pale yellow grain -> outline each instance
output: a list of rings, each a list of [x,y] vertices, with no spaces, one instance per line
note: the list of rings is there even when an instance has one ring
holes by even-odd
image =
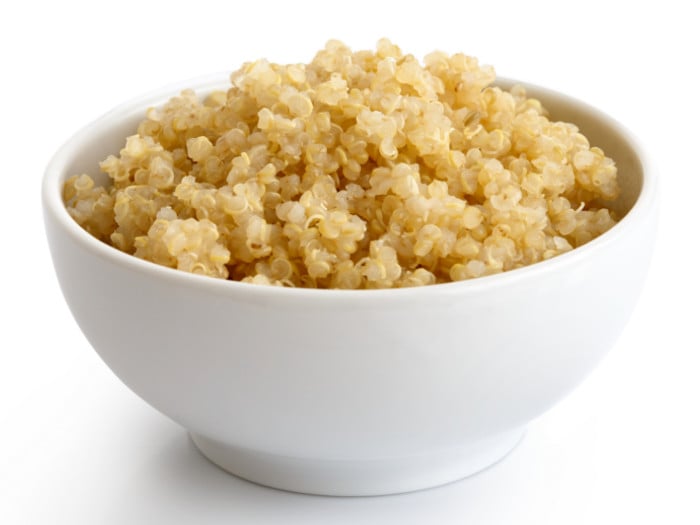
[[[374,51],[353,51],[339,41],[331,41],[307,64],[280,65],[264,60],[249,62],[231,74],[231,89],[213,92],[201,100],[189,89],[158,108],[149,108],[136,133],[127,137],[118,155],[111,155],[99,164],[112,183],[103,187],[86,173],[68,178],[62,192],[69,214],[93,236],[139,258],[193,273],[263,285],[356,289],[419,286],[469,279],[517,268],[573,250],[615,226],[615,216],[600,203],[615,199],[619,193],[615,163],[598,147],[591,146],[575,125],[550,120],[543,105],[517,86],[507,91],[492,86],[494,70],[463,54],[430,53],[422,63],[384,38]]]

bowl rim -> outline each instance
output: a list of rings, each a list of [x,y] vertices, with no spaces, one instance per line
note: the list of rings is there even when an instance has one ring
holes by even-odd
[[[640,162],[642,174],[640,193],[627,214],[612,228],[584,245],[549,259],[504,272],[466,280],[406,288],[366,289],[355,290],[268,286],[221,279],[191,273],[159,265],[124,252],[95,238],[80,226],[68,213],[62,199],[62,183],[65,165],[80,152],[81,145],[95,130],[103,130],[137,112],[144,115],[146,108],[162,104],[185,89],[192,89],[199,95],[218,89],[228,89],[230,73],[219,72],[169,84],[131,99],[116,106],[79,129],[56,151],[47,164],[42,182],[42,206],[45,222],[53,221],[79,245],[96,256],[153,278],[182,286],[193,286],[216,294],[241,295],[263,299],[276,296],[335,300],[339,298],[351,300],[395,298],[407,295],[458,294],[481,292],[538,277],[544,273],[571,268],[583,259],[593,256],[615,242],[651,214],[657,206],[658,182],[656,167],[639,137],[612,117],[595,107],[567,94],[535,84],[498,75],[494,85],[504,87],[520,85],[535,97],[545,96],[557,98],[590,114],[622,137],[631,147]]]

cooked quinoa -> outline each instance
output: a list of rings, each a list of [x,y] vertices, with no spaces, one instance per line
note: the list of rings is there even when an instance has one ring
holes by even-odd
[[[422,63],[384,38],[374,51],[353,51],[339,41],[329,41],[309,64],[278,65],[259,59],[232,73],[229,91],[211,92],[203,100],[187,89],[160,108],[151,108],[117,157],[111,155],[98,165],[112,179],[109,187],[98,186],[88,174],[74,175],[65,182],[63,198],[72,217],[93,236],[125,252],[165,266],[209,276],[258,284],[343,289],[404,287],[462,280],[515,269],[573,250],[611,228],[616,222],[601,202],[617,198],[616,164],[582,135],[574,124],[550,121],[543,106],[518,86],[505,90],[494,86],[494,70],[463,54],[430,53]]]

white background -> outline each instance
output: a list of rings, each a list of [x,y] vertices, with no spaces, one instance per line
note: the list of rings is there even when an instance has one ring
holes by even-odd
[[[559,524],[700,524],[700,426],[698,228],[700,132],[697,17],[680,3],[659,2],[653,7],[608,1],[547,4],[532,1],[464,2],[377,2],[272,3],[120,2],[3,3],[0,9],[0,123],[3,187],[0,194],[1,334],[0,345],[0,524],[57,524],[396,523]],[[223,473],[198,455],[183,430],[140,400],[113,376],[84,340],[65,306],[52,269],[41,222],[40,177],[51,155],[75,130],[120,102],[172,82],[207,73],[233,70],[246,60],[265,56],[275,61],[308,61],[328,38],[339,38],[355,48],[370,48],[380,36],[388,36],[408,52],[421,56],[434,49],[471,54],[496,67],[498,73],[562,90],[601,108],[633,130],[647,145],[660,170],[663,188],[662,217],[653,267],[633,318],[605,361],[575,393],[532,424],[526,440],[500,464],[472,478],[437,489],[393,497],[339,499],[296,495],[255,486]]]

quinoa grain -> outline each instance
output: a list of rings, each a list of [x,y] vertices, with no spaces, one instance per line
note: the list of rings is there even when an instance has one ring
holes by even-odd
[[[110,187],[98,187],[87,173],[73,176],[65,182],[63,197],[70,215],[93,236],[126,252],[161,265],[210,276],[268,285],[351,289],[419,286],[480,277],[529,265],[569,251],[597,237],[616,223],[610,211],[597,203],[615,199],[619,193],[614,162],[590,143],[573,124],[549,121],[546,110],[519,85],[507,91],[494,86],[495,72],[463,54],[430,53],[423,64],[383,38],[375,51],[353,52],[339,41],[330,41],[309,64],[278,65],[262,60],[245,64],[231,75],[231,89],[209,94],[203,101],[188,89],[159,108],[150,108],[135,134],[129,137],[119,155],[106,158],[99,166],[111,179]]]

